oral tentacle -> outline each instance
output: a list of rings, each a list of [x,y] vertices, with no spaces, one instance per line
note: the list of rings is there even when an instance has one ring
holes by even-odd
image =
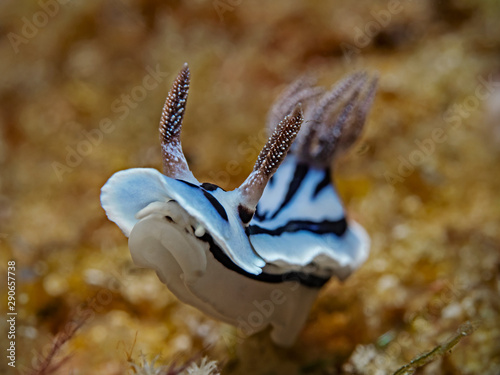
[[[200,224],[198,224],[195,228],[194,234],[198,237],[203,237],[205,235],[206,231],[206,229]]]

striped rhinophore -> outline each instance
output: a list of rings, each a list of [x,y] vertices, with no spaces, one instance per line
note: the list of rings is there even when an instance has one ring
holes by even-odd
[[[164,174],[150,168],[135,168],[115,173],[102,188],[101,203],[109,219],[117,224],[128,238],[132,258],[137,265],[155,270],[159,278],[181,300],[220,320],[237,326],[237,337],[242,338],[271,326],[271,337],[278,345],[291,345],[295,340],[321,287],[332,277],[344,279],[363,263],[368,254],[369,240],[362,226],[347,218],[331,179],[331,167],[337,156],[349,149],[359,135],[374,97],[376,82],[363,73],[354,73],[329,90],[315,87],[310,79],[302,79],[289,87],[271,109],[268,118],[269,140],[264,146],[249,177],[235,190],[227,191],[211,183],[200,183],[191,172],[182,151],[180,136],[190,83],[189,68],[185,65],[174,82],[164,106],[160,122],[160,136]]]

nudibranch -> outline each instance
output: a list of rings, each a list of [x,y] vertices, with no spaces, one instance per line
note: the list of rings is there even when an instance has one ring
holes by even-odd
[[[111,221],[115,222],[129,239],[129,246],[133,261],[139,266],[154,269],[159,278],[180,300],[197,308],[210,316],[238,327],[240,334],[249,335],[271,326],[271,337],[277,345],[288,346],[293,344],[321,287],[333,276],[343,280],[364,262],[369,252],[369,239],[364,229],[353,220],[348,219],[331,179],[331,166],[334,160],[351,146],[360,134],[376,91],[376,80],[363,73],[354,73],[328,90],[315,86],[311,78],[302,78],[290,86],[272,107],[268,117],[269,139],[258,156],[252,172],[238,188],[229,192],[212,183],[200,183],[191,172],[181,147],[180,133],[188,95],[190,76],[189,68],[184,64],[168,95],[160,120],[160,137],[164,174],[149,168],[134,168],[115,173],[102,188],[101,203]]]

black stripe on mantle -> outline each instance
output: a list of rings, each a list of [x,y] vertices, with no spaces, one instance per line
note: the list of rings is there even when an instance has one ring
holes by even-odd
[[[207,183],[203,183],[200,187],[187,181],[178,179],[177,181],[181,182],[191,187],[201,190],[204,196],[215,209],[221,218],[226,221],[229,221],[227,213],[223,206],[219,202],[209,191],[213,191],[217,190],[218,186],[213,184]]]
[[[220,262],[223,266],[248,278],[259,281],[269,283],[280,283],[288,281],[294,281],[311,288],[321,288],[330,278],[321,277],[301,272],[292,271],[281,274],[272,274],[264,272],[258,275],[252,274],[244,270],[235,264],[222,250],[214,241],[212,237],[207,232],[205,235],[198,238],[209,244],[209,248],[216,260]]]
[[[249,235],[262,234],[266,234],[274,236],[278,236],[284,233],[291,233],[301,231],[306,231],[318,234],[326,234],[333,233],[340,237],[347,231],[347,220],[344,218],[334,221],[325,220],[321,222],[316,222],[304,220],[292,220],[283,226],[273,229],[266,229],[254,224],[247,227],[245,232]]]
[[[287,192],[284,199],[281,204],[276,211],[272,214],[271,219],[275,218],[290,202],[299,189],[309,170],[308,164],[300,163],[296,165],[293,177],[289,184]]]

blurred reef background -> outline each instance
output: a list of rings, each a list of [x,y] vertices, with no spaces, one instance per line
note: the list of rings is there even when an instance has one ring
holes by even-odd
[[[103,2],[76,0],[1,0],[0,11],[0,269],[6,273],[8,260],[16,260],[17,368],[13,373],[2,354],[0,373],[47,374],[151,374],[208,357],[219,368],[189,373],[255,374],[389,374],[452,337],[467,320],[476,330],[445,355],[416,371],[420,374],[500,374],[500,37],[500,3],[496,0],[409,0],[307,1],[211,0],[207,1],[113,0]],[[238,341],[233,327],[214,321],[174,298],[152,271],[139,269],[132,263],[125,237],[99,206],[100,188],[114,172],[131,167],[161,167],[157,128],[162,106],[170,85],[184,62],[189,63],[193,79],[181,139],[192,170],[201,181],[217,183],[228,190],[237,186],[246,178],[265,139],[263,131],[268,108],[283,88],[304,73],[315,73],[323,85],[329,85],[357,68],[380,74],[379,89],[361,141],[335,168],[335,180],[349,212],[372,236],[372,251],[366,264],[343,284],[332,279],[322,291],[294,348],[275,348],[265,334]],[[7,346],[6,327],[7,291],[2,280],[0,295],[2,353]],[[55,346],[57,350],[47,370],[40,369]]]

